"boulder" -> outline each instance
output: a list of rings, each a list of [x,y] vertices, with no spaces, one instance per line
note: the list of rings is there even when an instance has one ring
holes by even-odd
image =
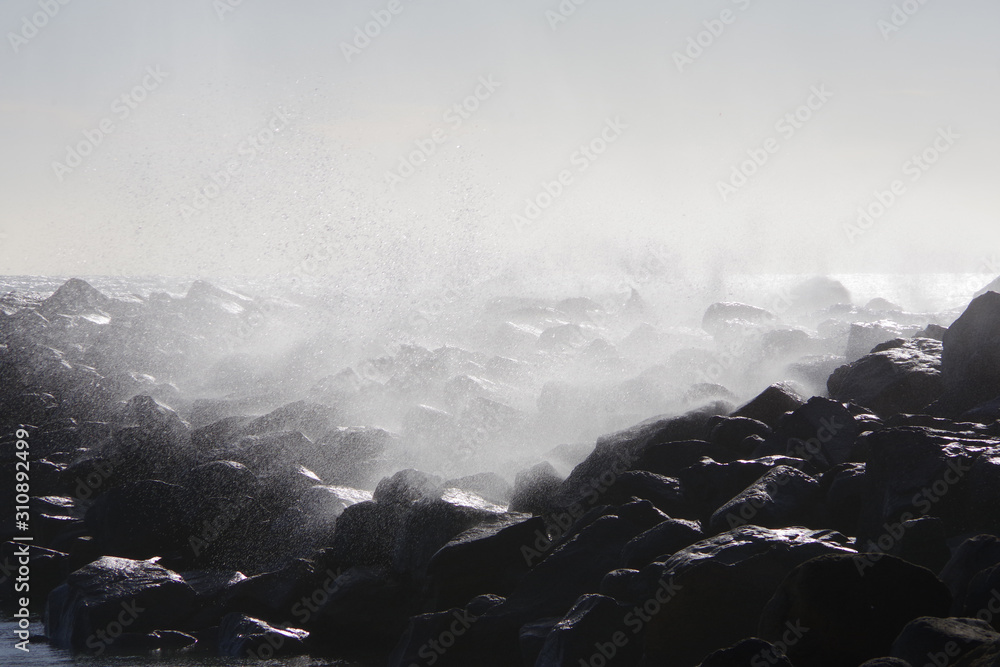
[[[955,549],[951,558],[940,572],[941,579],[948,587],[954,601],[951,614],[959,614],[964,612],[968,609],[967,598],[970,585],[979,572],[1000,565],[1000,539],[993,535],[983,534],[965,540]]]
[[[920,617],[908,623],[892,644],[890,655],[906,661],[912,665],[923,665],[929,663],[939,665],[953,665],[963,656],[1000,639],[1000,635],[986,623],[980,620],[967,618],[946,618]]]
[[[739,642],[733,646],[713,652],[702,661],[700,667],[761,667],[766,664],[776,667],[793,667],[783,651],[774,645],[759,638],[750,638]]]
[[[946,390],[956,405],[966,409],[1000,396],[1000,293],[989,291],[974,299],[959,318],[953,322],[944,336],[941,369]]]
[[[70,574],[67,581],[49,593],[44,616],[46,635],[54,646],[70,650],[103,653],[124,632],[151,632],[157,630],[184,629],[188,620],[197,610],[197,595],[194,589],[178,574],[153,563],[106,556]]]
[[[707,524],[713,513],[721,506],[739,494],[765,474],[776,467],[783,465],[799,469],[804,471],[812,468],[805,460],[785,456],[767,456],[762,458],[746,460],[742,459],[721,463],[711,458],[705,457],[682,470],[678,474],[690,515]]]
[[[837,368],[829,378],[827,384],[830,396],[839,401],[852,401],[869,408],[882,417],[887,417],[895,414],[919,412],[939,398],[944,390],[944,383],[941,371],[942,346],[940,342],[927,338],[897,339],[874,346],[870,353],[847,365]]]
[[[550,462],[542,462],[526,470],[519,472],[516,476],[514,486],[509,505],[511,511],[524,513],[545,514],[553,508],[553,498],[563,481]]]
[[[633,576],[629,596],[620,598],[622,602],[641,607],[649,620],[643,624],[647,657],[655,664],[697,664],[709,654],[755,634],[762,611],[779,584],[794,567],[816,556],[833,553],[852,554],[845,537],[830,531],[814,531],[801,528],[774,530],[748,525],[698,542],[675,553],[663,562],[652,562]],[[661,602],[667,589],[673,593],[657,607],[651,600]]]
[[[585,595],[580,598],[560,621],[554,625],[545,640],[538,658],[533,664],[537,667],[561,667],[565,665],[589,664],[596,659],[609,666],[622,666],[635,665],[642,656],[643,648],[641,642],[625,624],[630,609],[610,598],[599,595]]]
[[[841,402],[821,397],[813,397],[801,406],[779,418],[773,437],[785,446],[786,455],[807,460],[819,469],[826,469],[851,460],[855,441],[859,434],[859,428],[852,414]]]
[[[225,616],[221,621],[219,628],[218,650],[220,656],[268,660],[275,656],[297,655],[305,652],[305,642],[310,634],[306,631],[294,628],[281,628],[272,626],[261,620],[238,613],[232,613]]]
[[[786,412],[792,411],[804,404],[805,400],[793,387],[786,383],[778,383],[770,386],[753,399],[733,412],[731,416],[736,417],[744,417],[756,420],[765,424],[772,428],[777,424],[779,418]]]
[[[718,533],[749,523],[769,528],[783,528],[793,526],[815,526],[818,515],[818,505],[821,495],[819,482],[807,474],[788,466],[778,466],[765,474],[746,489],[723,505],[712,515],[709,527],[710,533]]]
[[[858,664],[873,658],[889,655],[893,642],[908,622],[923,616],[945,616],[951,604],[951,596],[946,587],[929,571],[891,556],[871,560],[863,555],[828,554],[797,566],[778,587],[760,619],[759,637],[769,640],[778,640],[792,627],[802,628],[801,637],[788,648],[787,654],[792,663],[822,666]]]
[[[727,331],[736,323],[744,323],[750,325],[770,325],[776,321],[774,315],[767,310],[746,304],[730,302],[718,302],[709,306],[702,319],[702,328],[714,336]]]
[[[677,519],[668,519],[649,529],[632,539],[623,547],[621,555],[622,564],[628,568],[640,568],[656,560],[664,560],[676,552],[705,538],[699,523]]]
[[[916,329],[905,330],[893,321],[881,320],[876,322],[864,322],[851,324],[845,353],[848,363],[855,361],[868,354],[878,345],[914,333]]]

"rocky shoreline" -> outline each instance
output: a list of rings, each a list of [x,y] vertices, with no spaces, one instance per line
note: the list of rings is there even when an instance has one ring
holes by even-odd
[[[807,397],[791,383],[777,383],[737,406],[724,387],[701,382],[696,406],[680,415],[656,417],[596,439],[565,476],[547,461],[519,471],[511,482],[494,472],[448,476],[407,468],[409,442],[387,429],[345,426],[347,406],[377,400],[369,377],[338,376],[323,386],[327,401],[294,400],[262,413],[249,399],[187,400],[172,384],[156,380],[216,359],[205,350],[243,336],[266,314],[252,301],[200,282],[182,300],[161,295],[131,302],[109,298],[76,279],[45,300],[0,316],[0,444],[5,480],[0,597],[5,614],[17,614],[26,596],[54,646],[92,655],[159,652],[267,658],[303,654],[398,666],[727,666],[996,665],[1000,652],[1000,293],[984,291],[947,328],[928,321],[902,335],[885,324],[858,325],[845,356],[815,355],[818,341],[796,329],[770,330],[760,344],[809,356],[805,367],[826,377],[826,395]],[[769,325],[772,314],[740,304],[715,304],[705,315],[704,328],[721,341],[737,330]],[[529,427],[493,402],[475,404],[501,430]],[[427,408],[420,413],[424,443],[440,430],[460,427]],[[537,344],[554,347],[578,333],[563,323]],[[15,589],[19,564],[30,570],[30,594]],[[251,375],[227,375],[237,386]]]

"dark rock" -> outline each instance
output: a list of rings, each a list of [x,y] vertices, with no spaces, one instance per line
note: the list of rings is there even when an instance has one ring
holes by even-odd
[[[953,665],[963,656],[977,649],[1000,639],[1000,635],[986,623],[980,620],[965,618],[943,618],[921,617],[908,623],[893,643],[890,655],[906,661],[914,665],[923,665],[929,662],[936,665]]]
[[[389,667],[406,667],[417,664],[430,664],[442,667],[460,667],[468,663],[466,640],[468,639],[468,631],[477,620],[477,615],[467,609],[453,608],[445,611],[422,614],[411,617],[388,660]]]
[[[66,582],[49,593],[44,618],[46,633],[51,643],[57,647],[79,651],[103,652],[124,629],[130,632],[147,632],[170,629],[185,629],[187,620],[195,613],[197,594],[180,575],[150,562],[110,557],[104,557],[70,574]]]
[[[647,656],[655,664],[697,664],[710,653],[755,635],[762,611],[778,585],[794,567],[815,556],[832,553],[853,553],[845,544],[847,538],[836,533],[795,528],[775,531],[755,526],[743,527],[703,540],[677,552],[664,562],[655,562],[643,568],[634,578],[631,598],[621,600],[634,605],[643,605],[664,590],[664,581],[674,593],[644,627]]]
[[[371,651],[373,647],[383,647],[385,651],[396,642],[404,630],[410,616],[416,613],[416,602],[400,582],[384,569],[368,567],[351,567],[337,578],[327,600],[305,625],[312,632],[311,639],[330,649],[360,649]]]
[[[911,667],[910,663],[907,662],[898,658],[888,657],[881,657],[866,661],[859,667]]]
[[[701,530],[700,525],[694,522],[677,519],[669,519],[631,539],[622,549],[621,559],[624,566],[630,568],[637,568],[642,567],[656,560],[664,560],[674,553],[699,541],[705,537]]]
[[[927,325],[924,329],[914,334],[914,338],[929,338],[934,340],[943,341],[945,332],[947,331],[947,327],[932,323]]]
[[[429,596],[435,609],[462,606],[474,596],[488,592],[506,596],[512,591],[530,567],[539,561],[549,551],[551,543],[543,518],[510,515],[498,521],[479,525],[455,537],[435,553],[427,567]]]
[[[794,410],[804,404],[805,400],[790,386],[786,383],[778,383],[770,386],[753,399],[735,411],[731,416],[738,417],[744,417],[757,420],[773,428],[777,425],[778,419],[786,412]]]
[[[405,505],[421,500],[428,500],[439,499],[443,492],[442,480],[437,476],[408,468],[380,481],[373,494],[373,500],[378,503],[385,504]]]
[[[632,467],[637,470],[647,471],[671,478],[681,476],[687,468],[700,463],[706,458],[723,463],[733,462],[739,459],[737,450],[732,450],[700,440],[684,440],[650,444],[634,462]]]
[[[735,460],[723,464],[709,458],[704,458],[683,469],[678,474],[691,515],[706,523],[710,520],[712,514],[722,505],[740,493],[762,476],[777,466],[784,465],[802,470],[811,469],[808,463],[802,460],[785,456],[768,456],[763,458],[747,460]]]
[[[338,518],[330,548],[338,560],[356,565],[382,565],[387,566],[391,564],[400,525],[408,507],[403,505],[366,501],[347,507]]]
[[[507,505],[511,500],[514,488],[501,476],[493,472],[485,472],[446,481],[443,485],[447,488],[456,488],[475,493],[487,500],[498,505]]]
[[[826,489],[825,516],[825,523],[836,530],[848,534],[856,534],[862,503],[862,495],[866,486],[865,473],[865,464],[855,463],[846,463],[835,467],[826,472],[821,480],[821,487]]]
[[[57,315],[74,315],[94,313],[108,313],[114,310],[115,301],[94,288],[82,279],[72,278],[62,285],[39,305],[39,312],[47,318],[51,318]]]
[[[719,417],[713,424],[708,440],[712,443],[729,449],[741,451],[742,455],[751,453],[739,449],[747,437],[755,435],[767,439],[772,433],[771,428],[762,422],[745,417],[734,417]]]
[[[509,506],[512,512],[519,512],[541,514],[548,512],[554,507],[553,498],[563,481],[551,464],[547,462],[542,462],[527,470],[519,472],[516,476]]]
[[[944,336],[941,368],[946,390],[957,404],[967,409],[996,397],[1000,395],[1000,293],[987,292],[972,301],[964,312],[948,329]]]
[[[839,367],[829,378],[827,385],[830,396],[839,401],[853,401],[874,410],[878,415],[885,417],[903,412],[918,412],[940,397],[944,389],[941,367],[942,346],[940,342],[927,338],[895,339],[876,346],[870,353],[847,365]]]
[[[309,635],[306,631],[293,628],[280,628],[272,626],[261,620],[238,613],[231,613],[223,618],[219,627],[219,655],[224,656],[267,660],[275,656],[297,655],[305,652],[305,642]]]
[[[772,665],[778,667],[792,667],[792,663],[788,660],[783,651],[770,643],[758,638],[751,638],[739,642],[733,646],[725,649],[721,649],[711,654],[701,663],[700,667],[762,667],[762,665]]]
[[[16,589],[16,574],[26,553],[30,575],[30,586],[32,591],[39,591],[46,594],[65,580],[69,573],[69,556],[65,553],[21,542],[10,542],[0,544],[0,607],[4,612],[11,613],[15,612],[15,601],[22,597]]]
[[[760,620],[760,637],[771,640],[779,639],[791,626],[805,629],[799,640],[788,648],[787,654],[793,664],[836,665],[857,664],[876,657],[889,655],[892,644],[907,623],[921,616],[945,616],[952,599],[946,587],[929,571],[891,556],[883,556],[875,560],[866,554],[850,555],[832,554],[815,558],[795,568],[776,590]]]
[[[713,514],[709,527],[710,532],[718,533],[749,523],[769,528],[815,525],[820,497],[820,486],[818,481],[797,469],[786,466],[778,466],[767,473],[742,492],[723,505]]]
[[[621,473],[607,492],[606,499],[608,503],[619,504],[627,502],[633,497],[648,500],[658,509],[668,515],[673,514],[685,514],[686,505],[680,483],[677,479],[667,477],[643,470],[634,470]]]
[[[184,487],[155,480],[145,480],[114,488],[98,498],[87,512],[86,524],[101,545],[104,553],[131,558],[148,558],[185,547],[187,538],[197,532],[191,516],[193,497],[190,491]]]
[[[774,436],[777,441],[785,443],[787,455],[809,461],[819,468],[828,468],[851,460],[852,451],[859,429],[853,416],[844,405],[833,400],[820,397],[812,397],[803,405],[779,418]]]
[[[592,660],[603,657],[602,664],[619,666],[634,665],[642,655],[642,644],[634,635],[633,629],[625,624],[629,610],[610,598],[598,595],[586,595],[581,597],[549,633],[535,662],[536,667],[560,667],[564,665],[591,664]]]
[[[1000,632],[1000,564],[980,570],[972,579],[965,590],[964,601],[964,609],[958,613],[962,616],[976,618],[989,624],[995,630]]]
[[[951,614],[961,614],[967,607],[966,600],[969,585],[980,571],[1000,564],[1000,540],[996,536],[984,534],[967,539],[955,549],[951,558],[940,573],[941,580],[947,585],[954,601]]]

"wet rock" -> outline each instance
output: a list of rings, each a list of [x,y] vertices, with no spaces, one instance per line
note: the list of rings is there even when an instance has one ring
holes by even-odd
[[[794,410],[806,402],[800,394],[787,383],[778,383],[770,386],[753,399],[731,414],[735,417],[744,417],[757,420],[771,427],[775,427],[780,416],[786,412]]]
[[[710,533],[718,533],[749,523],[769,528],[782,528],[792,526],[816,526],[818,505],[821,495],[819,482],[800,470],[786,466],[778,466],[767,473],[742,492],[720,507],[712,516],[709,526]]]
[[[941,369],[945,387],[955,404],[967,409],[996,397],[1000,395],[1000,293],[987,292],[972,301],[964,312],[948,329],[944,336]]]
[[[104,553],[131,558],[148,558],[184,547],[188,537],[196,532],[190,514],[193,498],[189,490],[183,487],[156,480],[145,480],[114,488],[100,497],[86,513],[86,526],[92,530]]]
[[[601,595],[585,595],[579,599],[567,613],[550,631],[534,664],[538,667],[560,667],[564,665],[590,664],[592,660],[603,658],[602,663],[608,665],[634,665],[642,655],[642,645],[625,622],[629,609],[612,599]]]
[[[774,315],[767,310],[746,304],[729,302],[719,302],[711,305],[706,311],[702,320],[703,329],[713,335],[718,335],[727,331],[736,323],[743,323],[751,325],[770,325],[776,321]]]
[[[476,621],[478,615],[467,609],[453,608],[445,611],[422,614],[411,617],[407,625],[388,660],[389,667],[408,667],[415,664],[432,664],[441,667],[460,667],[469,663],[465,641],[468,637],[468,631]]]
[[[196,611],[196,593],[178,574],[153,563],[112,557],[104,557],[70,574],[66,582],[49,593],[44,616],[46,634],[53,646],[78,651],[102,652],[123,632],[151,632],[157,630],[184,629],[186,622]]]
[[[890,655],[908,662],[913,665],[933,664],[948,665],[957,663],[964,655],[1000,639],[1000,635],[986,623],[977,619],[961,618],[942,618],[922,617],[908,623],[893,643]]]
[[[219,627],[219,655],[231,657],[250,658],[265,660],[275,656],[297,655],[305,652],[305,642],[309,635],[306,631],[294,628],[280,628],[272,626],[261,620],[237,613],[232,613],[223,618]]]
[[[456,488],[475,493],[490,502],[500,505],[506,505],[512,500],[513,488],[506,480],[496,473],[492,472],[485,472],[449,480],[443,483],[446,488]]]
[[[952,615],[961,613],[968,607],[966,600],[970,584],[979,572],[1000,564],[1000,540],[996,536],[983,534],[965,540],[955,549],[951,558],[940,573],[941,580],[947,585],[954,601]]]
[[[1000,632],[1000,565],[995,565],[979,571],[972,579],[965,590],[964,599],[964,606],[957,614],[962,616],[975,618],[987,623],[995,630]]]
[[[792,664],[781,649],[770,643],[758,638],[751,638],[739,642],[731,647],[719,650],[711,654],[701,663],[700,667],[761,667],[765,665],[771,665],[777,667],[792,667]]]
[[[742,459],[721,463],[709,458],[704,458],[677,473],[692,515],[706,524],[716,510],[748,487],[765,474],[776,467],[783,465],[799,469],[804,471],[811,468],[805,460],[785,456],[769,456],[747,460]]]
[[[504,596],[509,595],[527,571],[549,551],[552,543],[542,518],[523,515],[508,515],[496,521],[478,525],[456,536],[438,550],[429,561],[427,568],[429,598],[435,608],[463,606],[473,597],[486,591]]]
[[[717,418],[714,422],[708,440],[712,443],[734,450],[739,450],[747,437],[755,435],[765,439],[770,436],[772,432],[771,428],[762,422],[750,418],[734,416],[734,417]],[[747,454],[751,452],[741,452]]]
[[[668,519],[651,528],[632,539],[623,547],[621,555],[622,564],[627,568],[640,568],[656,560],[664,560],[676,552],[705,538],[699,523],[677,519]]]
[[[831,554],[815,558],[795,568],[776,590],[761,618],[759,637],[776,641],[791,627],[802,627],[801,638],[788,648],[787,654],[793,664],[832,665],[857,664],[876,657],[889,655],[893,642],[907,623],[922,616],[945,616],[951,603],[951,597],[946,587],[929,571],[891,556],[872,559],[870,554],[846,555]]]
[[[370,652],[374,646],[386,651],[395,644],[404,630],[411,615],[417,612],[416,606],[418,602],[404,586],[385,569],[370,567],[353,567],[348,569],[336,579],[327,600],[305,625],[311,632],[311,639],[330,650],[360,649]]]
[[[828,468],[851,460],[855,441],[859,434],[859,429],[852,414],[844,405],[836,401],[820,397],[812,397],[803,405],[779,418],[774,436],[777,441],[785,444],[787,455],[807,460],[820,469]]]
[[[755,526],[743,527],[703,540],[677,552],[664,562],[655,562],[641,569],[629,587],[630,595],[619,599],[643,610],[649,620],[643,624],[648,659],[668,664],[697,664],[710,653],[755,635],[761,612],[774,591],[788,572],[809,558],[826,553],[853,553],[845,546],[846,538],[835,533],[794,528],[775,531]]]
[[[880,416],[887,417],[895,414],[919,412],[941,396],[945,386],[941,371],[942,344],[926,337],[907,339],[895,339],[875,346],[870,353],[847,365],[839,367],[829,378],[827,386],[831,397],[839,401],[853,401],[873,410]]]
[[[554,506],[553,499],[563,480],[549,462],[542,462],[527,470],[519,472],[516,477],[509,507],[512,512],[518,512],[542,514],[551,510]]]
[[[617,504],[627,503],[632,497],[650,501],[656,508],[668,515],[675,514],[687,515],[687,505],[680,483],[677,479],[642,470],[635,470],[623,472],[607,490],[606,495],[606,502]]]
[[[440,498],[444,490],[442,481],[438,476],[411,469],[407,469],[398,472],[380,481],[373,494],[373,500],[378,503],[390,505],[404,505],[421,500],[431,500]]]

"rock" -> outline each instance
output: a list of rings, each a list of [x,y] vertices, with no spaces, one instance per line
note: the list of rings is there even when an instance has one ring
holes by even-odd
[[[46,594],[65,580],[69,573],[69,556],[65,553],[21,542],[10,541],[0,545],[0,596],[0,609],[11,614],[17,611],[15,603],[21,596],[15,587],[17,577],[13,576],[18,570],[20,565],[26,564],[30,571],[30,585],[32,591],[40,591]],[[23,563],[26,555],[27,563]]]
[[[875,297],[867,302],[864,307],[865,310],[880,312],[900,312],[904,309],[902,307],[881,297]]]
[[[866,661],[859,667],[911,667],[909,663],[898,658],[888,657],[881,657]]]
[[[602,665],[635,665],[642,655],[642,644],[624,624],[629,610],[612,599],[601,595],[585,595],[578,599],[571,609],[551,630],[545,640],[538,658],[533,664],[537,667],[561,667],[565,665],[590,664],[593,659],[603,658]]]
[[[987,623],[995,630],[1000,632],[1000,564],[980,570],[972,579],[965,590],[964,601],[964,608],[958,614],[965,617],[972,617]]]
[[[551,544],[543,518],[523,515],[508,515],[496,521],[478,525],[456,536],[438,550],[429,561],[427,568],[429,598],[434,608],[462,607],[473,597],[486,591],[505,596],[511,593],[528,570],[546,554]]]
[[[723,505],[712,515],[709,527],[709,532],[718,533],[749,523],[769,528],[783,528],[793,526],[815,526],[820,495],[820,483],[805,473],[787,466],[778,466],[765,474],[745,490]]]
[[[408,509],[406,505],[367,501],[352,505],[344,510],[338,519],[330,546],[332,552],[338,560],[355,565],[373,566],[378,565],[387,566],[392,563],[393,553],[401,522]]]
[[[894,339],[876,346],[872,352],[849,364],[838,368],[829,378],[827,386],[831,397],[839,401],[852,401],[874,410],[880,416],[887,417],[895,414],[919,412],[941,396],[944,386],[941,370],[942,344],[926,337],[907,339]]]
[[[66,582],[49,593],[44,616],[46,635],[54,646],[70,650],[103,653],[122,632],[151,632],[157,630],[182,629],[196,610],[196,593],[178,574],[153,563],[112,557],[104,557],[70,574]]]
[[[840,281],[824,276],[817,276],[808,279],[794,286],[789,293],[789,306],[799,309],[816,311],[826,309],[841,304],[851,304],[851,294]]]
[[[627,503],[633,497],[650,501],[656,508],[668,515],[673,514],[685,514],[686,504],[680,483],[677,479],[667,477],[643,470],[634,470],[622,473],[606,491],[606,501],[613,504],[620,504]]]
[[[38,310],[41,314],[50,319],[57,315],[76,315],[94,313],[108,313],[114,310],[115,301],[94,288],[82,279],[72,278],[62,285],[50,296],[40,303]]]
[[[908,623],[893,643],[890,655],[908,662],[913,665],[923,665],[929,662],[933,664],[948,665],[955,664],[964,655],[1000,639],[1000,635],[986,623],[980,620],[965,618],[943,618],[921,617]]]
[[[665,590],[664,582],[673,593],[644,627],[647,658],[654,664],[697,664],[712,652],[729,646],[747,637],[756,635],[761,613],[777,586],[794,567],[815,556],[832,553],[854,553],[845,546],[846,537],[827,531],[813,531],[797,528],[775,531],[755,526],[743,527],[703,540],[677,552],[664,562],[655,562],[643,568],[634,578],[630,597],[620,599],[630,605],[644,605]]]
[[[512,512],[543,514],[550,511],[553,507],[553,497],[559,489],[562,479],[551,464],[547,462],[542,462],[525,471],[521,471],[517,474],[509,506]]]
[[[777,667],[793,667],[791,663],[780,649],[770,643],[758,638],[751,638],[739,642],[733,646],[725,649],[721,649],[711,654],[701,663],[700,667],[762,667],[762,665],[771,665]]]
[[[851,323],[845,355],[849,363],[857,360],[873,351],[873,348],[881,344],[916,332],[912,330],[906,331],[901,328],[894,322],[886,320],[882,320],[875,322]]]
[[[698,523],[677,519],[668,519],[651,528],[632,539],[622,549],[621,558],[623,565],[628,568],[640,568],[656,560],[664,560],[676,552],[697,542],[705,537]]]
[[[411,469],[407,469],[398,472],[380,481],[373,494],[373,500],[378,503],[390,505],[405,505],[421,500],[429,500],[440,499],[444,490],[441,479],[437,476]]]
[[[705,459],[726,463],[738,460],[739,456],[736,450],[730,450],[720,445],[714,445],[702,440],[684,440],[667,442],[651,443],[632,464],[633,469],[655,473],[664,477],[675,478],[680,476],[690,467],[698,464]],[[605,478],[599,478],[603,484]]]
[[[242,435],[262,435],[268,433],[287,431],[298,431],[311,439],[315,439],[337,429],[337,414],[335,410],[328,406],[303,400],[282,406],[265,415],[246,423],[242,428]]]
[[[410,616],[417,612],[416,606],[418,602],[403,585],[386,570],[372,567],[351,567],[337,578],[327,599],[305,625],[311,633],[310,638],[328,650],[358,650],[371,651],[374,646],[386,651],[398,641],[406,626]]]
[[[966,489],[970,471],[976,459],[996,442],[983,436],[966,435],[915,427],[883,428],[858,439],[858,446],[869,451],[865,477],[866,481],[859,527],[859,537],[871,539],[898,539],[891,535],[898,523],[923,516],[936,516],[943,519],[948,537],[993,525],[992,508],[970,507],[967,503]]]
[[[951,614],[958,614],[967,609],[967,595],[970,584],[979,572],[1000,564],[1000,540],[996,536],[983,534],[965,540],[955,549],[952,556],[940,573],[941,580],[948,586],[954,601]]]
[[[144,480],[114,488],[98,498],[86,513],[86,524],[100,544],[104,553],[131,558],[148,558],[185,547],[188,537],[196,533],[196,527],[191,511],[194,498],[189,490],[180,486],[156,480]]]
[[[771,428],[762,422],[750,418],[734,416],[734,417],[717,418],[714,422],[708,440],[713,444],[720,445],[732,450],[738,450],[748,437],[756,435],[762,438],[768,438],[772,433]],[[740,452],[748,455],[751,452]]]
[[[469,628],[476,622],[478,615],[467,609],[453,608],[446,611],[421,614],[411,617],[407,625],[388,660],[389,667],[407,667],[411,665],[430,664],[442,667],[460,667],[468,663],[465,642]]]
[[[770,640],[780,639],[792,626],[802,628],[801,638],[789,647],[787,654],[792,663],[822,666],[857,664],[876,657],[889,655],[893,642],[907,623],[921,616],[945,616],[952,599],[946,587],[929,571],[891,556],[883,556],[874,560],[867,554],[850,555],[830,554],[813,559],[795,568],[776,590],[760,620],[760,637]]]
[[[865,464],[855,463],[845,463],[830,469],[823,476],[820,481],[821,487],[826,491],[824,524],[844,534],[856,534],[861,508],[861,498],[866,485],[865,474]]]
[[[927,325],[924,329],[914,334],[914,338],[928,338],[939,341],[943,341],[945,332],[947,331],[947,328],[940,325],[931,323]]]
[[[446,488],[456,488],[475,493],[490,502],[500,505],[507,505],[511,500],[513,492],[513,487],[497,473],[491,472],[485,472],[449,480],[443,483]]]
[[[851,460],[855,441],[859,434],[859,429],[853,416],[844,405],[833,400],[820,397],[812,397],[803,405],[779,418],[774,435],[777,442],[785,444],[787,455],[808,461],[818,468],[825,469]]]
[[[974,299],[960,317],[951,324],[944,336],[941,369],[945,387],[955,404],[967,409],[996,397],[1000,394],[1000,294],[990,291]]]
[[[253,658],[260,660],[267,660],[275,656],[297,655],[305,652],[305,642],[309,635],[306,631],[294,628],[282,628],[274,627],[261,620],[238,613],[231,613],[223,618],[219,627],[219,655],[228,657]]]
[[[691,516],[707,524],[715,511],[722,505],[740,493],[762,476],[777,466],[785,465],[802,470],[811,469],[808,463],[802,460],[784,456],[768,456],[762,458],[746,460],[741,459],[720,463],[713,459],[705,457],[680,471],[678,477],[684,492],[684,498],[689,506],[688,511]]]
[[[746,304],[729,302],[721,302],[710,305],[703,316],[702,325],[704,330],[715,336],[725,332],[735,323],[745,323],[751,325],[767,325],[775,322],[775,316],[767,310]]]
[[[731,416],[738,417],[744,417],[757,420],[773,428],[777,423],[780,416],[786,412],[794,410],[806,402],[788,383],[778,383],[770,386],[753,399],[735,411]]]

